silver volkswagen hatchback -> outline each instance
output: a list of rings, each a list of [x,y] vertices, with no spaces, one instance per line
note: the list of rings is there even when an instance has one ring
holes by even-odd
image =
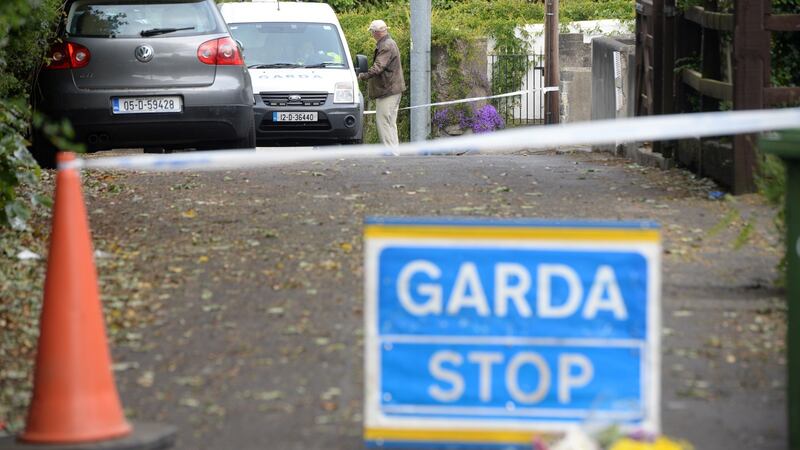
[[[53,119],[68,118],[76,131],[76,141],[84,143],[89,151],[117,148],[141,147],[154,152],[183,148],[205,149],[220,148],[253,148],[255,144],[252,85],[237,43],[233,40],[213,0],[73,0],[66,3],[66,16],[58,34],[59,38],[50,50],[48,62],[39,75],[35,92],[35,108]],[[40,133],[34,132],[31,151],[42,166],[53,166],[56,148]]]

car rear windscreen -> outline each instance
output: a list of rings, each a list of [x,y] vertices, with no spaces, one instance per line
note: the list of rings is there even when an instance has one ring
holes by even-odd
[[[72,36],[89,37],[138,37],[181,36],[224,32],[212,10],[213,6],[204,0],[196,1],[148,1],[112,2],[99,0],[78,0],[71,6],[67,20],[67,33]]]
[[[335,25],[327,23],[233,23],[229,25],[232,36],[243,44],[243,54],[247,66],[280,65],[301,67],[314,66],[337,68],[348,67],[345,54],[338,31]]]

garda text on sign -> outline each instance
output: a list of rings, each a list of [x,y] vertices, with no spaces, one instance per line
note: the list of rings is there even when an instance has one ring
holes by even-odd
[[[457,444],[529,447],[535,433],[565,430],[577,424],[616,423],[631,428],[658,431],[659,369],[660,234],[657,225],[647,222],[622,223],[407,219],[368,219],[365,226],[365,366],[365,441],[373,446]]]

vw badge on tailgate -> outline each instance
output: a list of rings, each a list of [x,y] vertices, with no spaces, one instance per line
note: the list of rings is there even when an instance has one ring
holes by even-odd
[[[143,44],[138,46],[135,50],[135,58],[141,62],[146,63],[152,60],[154,54],[154,50],[151,46],[146,44]]]

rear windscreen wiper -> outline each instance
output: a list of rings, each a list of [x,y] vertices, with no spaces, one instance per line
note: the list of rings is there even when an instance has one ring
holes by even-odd
[[[307,65],[303,67],[308,68],[322,68],[334,66],[339,66],[343,67],[344,65],[343,63],[331,62],[322,62],[322,63]]]
[[[290,63],[271,63],[267,64],[257,64],[249,65],[248,68],[262,69],[271,68],[295,68],[304,67],[300,64]]]
[[[171,33],[178,31],[191,30],[196,28],[192,25],[191,27],[171,28],[154,28],[146,30],[141,31],[140,34],[143,37],[147,37],[164,34]]]

